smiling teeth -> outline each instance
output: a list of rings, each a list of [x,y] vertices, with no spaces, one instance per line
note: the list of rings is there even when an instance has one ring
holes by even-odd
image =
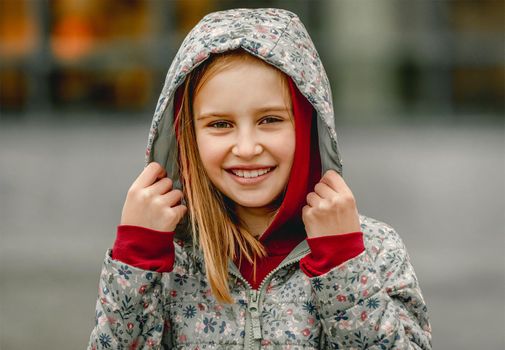
[[[263,175],[267,173],[272,169],[270,168],[266,169],[256,170],[249,171],[241,170],[232,170],[232,173],[236,175],[237,176],[245,178],[254,178]]]

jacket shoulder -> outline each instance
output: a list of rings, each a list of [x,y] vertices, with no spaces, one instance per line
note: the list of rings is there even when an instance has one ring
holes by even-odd
[[[400,236],[393,227],[386,223],[364,215],[359,215],[360,223],[363,234],[363,237],[365,248],[370,256],[375,260],[378,255],[390,251],[406,251],[405,246]]]

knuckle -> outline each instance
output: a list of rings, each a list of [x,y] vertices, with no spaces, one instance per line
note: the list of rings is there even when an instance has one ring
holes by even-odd
[[[136,192],[135,197],[140,201],[144,203],[146,203],[152,201],[152,194],[149,190],[145,189]]]
[[[331,210],[334,206],[333,200],[331,199],[329,200],[325,200],[320,202],[319,207],[318,207],[320,211],[325,213]]]
[[[132,197],[136,196],[137,191],[138,191],[137,187],[133,186],[132,186],[128,189],[127,194],[128,197]]]
[[[330,169],[325,172],[324,177],[330,179],[335,177],[336,173],[334,170]]]
[[[151,162],[148,166],[157,174],[159,174],[163,172],[164,170],[160,163],[155,162]]]
[[[154,165],[152,161],[151,163],[150,163],[146,166],[145,167],[142,172],[144,174],[149,173],[147,172],[151,171],[155,169],[155,163]]]
[[[134,201],[141,202],[145,202],[148,198],[148,194],[145,189],[139,188],[135,188],[131,193],[131,197]]]
[[[173,208],[167,208],[167,210],[165,212],[165,218],[169,221],[173,222],[173,221],[177,220],[177,216],[178,216],[176,212]]]
[[[167,193],[166,196],[167,200],[171,203],[179,201],[182,197],[182,193],[181,191],[176,189],[177,190],[172,190]]]
[[[338,207],[340,203],[339,197],[338,196],[334,196],[329,199],[329,200],[331,207]]]
[[[347,206],[354,206],[355,204],[355,200],[353,196],[349,194],[345,195],[342,198],[343,203]]]
[[[161,178],[161,179],[157,181],[157,185],[158,184],[164,187],[169,187],[171,186],[171,182],[170,179],[169,179],[165,177],[166,178]]]
[[[355,201],[353,196],[348,195],[344,195],[339,198],[339,202],[338,209],[342,211],[345,211],[355,207],[356,206]]]
[[[162,197],[158,196],[155,197],[151,199],[151,204],[157,207],[163,207],[164,204],[163,201]]]

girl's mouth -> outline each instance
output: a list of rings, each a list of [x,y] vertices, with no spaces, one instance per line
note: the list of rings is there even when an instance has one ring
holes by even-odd
[[[255,178],[263,175],[269,172],[274,168],[272,166],[271,168],[267,168],[252,170],[232,169],[229,170],[235,175],[244,178]]]
[[[241,184],[245,185],[249,185],[258,183],[266,179],[269,175],[276,167],[270,167],[268,168],[263,168],[251,170],[239,169],[228,169],[227,171],[232,177],[236,181]]]

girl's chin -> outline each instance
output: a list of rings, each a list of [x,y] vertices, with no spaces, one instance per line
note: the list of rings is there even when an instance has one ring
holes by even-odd
[[[235,203],[236,205],[241,207],[245,209],[255,209],[259,210],[264,209],[268,209],[272,207],[272,201],[242,201],[238,200],[236,201],[232,199]]]
[[[278,196],[273,198],[259,198],[255,200],[251,198],[230,198],[235,204],[243,209],[248,210],[259,211],[272,212],[278,209],[282,202],[283,196]]]
[[[282,203],[284,199],[285,195],[285,190],[280,192],[275,196],[265,196],[265,193],[279,192],[278,191],[272,190],[263,189],[256,197],[252,192],[235,195],[226,192],[228,191],[222,191],[225,195],[226,200],[231,202],[232,206],[239,207],[249,210],[263,210],[267,212],[272,212],[278,209]]]

